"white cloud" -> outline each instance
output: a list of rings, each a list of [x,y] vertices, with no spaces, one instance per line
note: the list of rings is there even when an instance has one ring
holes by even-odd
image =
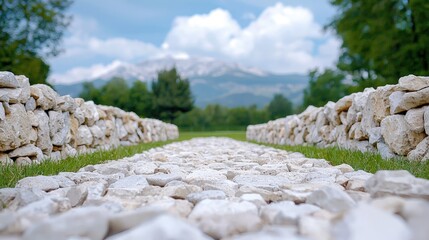
[[[93,65],[89,67],[77,67],[70,70],[65,73],[59,74],[52,74],[50,77],[50,83],[62,83],[64,84],[77,82],[89,79],[95,79],[100,77],[106,74],[111,70],[115,69],[117,67],[125,63],[119,61],[115,61],[110,64],[102,65],[104,64],[99,64]]]
[[[267,8],[253,21],[246,27],[242,28],[234,18],[226,10],[216,9],[207,14],[187,17],[180,17],[176,19],[171,30],[168,34],[163,45],[168,46],[170,50],[180,50],[185,51],[192,55],[202,55],[216,57],[255,66],[270,71],[282,73],[305,73],[310,69],[317,66],[324,67],[331,65],[337,57],[338,51],[338,41],[322,31],[320,24],[316,23],[312,13],[308,9],[300,7],[289,7],[279,3]],[[322,42],[318,47],[315,42]]]
[[[322,26],[315,21],[312,12],[306,8],[285,6],[281,2],[267,8],[258,16],[253,19],[247,26],[243,27],[225,9],[215,9],[207,14],[177,17],[174,22],[163,43],[159,46],[139,40],[116,37],[102,39],[93,35],[98,31],[97,21],[75,17],[70,36],[65,39],[65,46],[66,52],[52,61],[72,63],[76,66],[76,59],[80,59],[83,65],[103,59],[103,62],[113,61],[136,62],[148,59],[166,56],[176,56],[182,58],[187,58],[194,55],[221,59],[259,68],[268,71],[279,73],[306,73],[314,67],[322,68],[333,65],[339,54],[340,41],[331,34],[322,32]],[[98,64],[87,68],[81,67],[72,69],[62,74],[53,74],[50,81],[65,82],[81,81],[89,76],[97,76],[111,69],[116,63],[108,64]]]

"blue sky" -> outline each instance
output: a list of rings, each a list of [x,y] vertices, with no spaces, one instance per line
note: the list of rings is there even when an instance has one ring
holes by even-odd
[[[197,56],[210,57],[229,62],[234,62],[272,72],[281,73],[305,73],[316,66],[321,68],[333,65],[337,57],[340,43],[333,35],[322,31],[323,26],[331,20],[335,12],[327,0],[285,0],[281,1],[261,0],[158,0],[154,1],[142,0],[76,0],[68,12],[73,16],[73,21],[67,32],[62,45],[64,50],[62,54],[49,60],[52,67],[51,81],[69,83],[82,80],[87,75],[94,75],[107,70],[122,62],[135,63],[154,58],[171,57],[186,57]]]

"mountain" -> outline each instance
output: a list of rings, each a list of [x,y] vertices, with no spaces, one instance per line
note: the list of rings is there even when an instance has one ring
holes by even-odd
[[[144,81],[149,83],[157,77],[157,73],[161,70],[170,69],[175,66],[182,77],[188,78],[191,84],[191,89],[196,101],[196,105],[202,107],[208,104],[217,103],[230,107],[255,105],[262,107],[269,103],[272,97],[276,93],[281,93],[295,103],[299,103],[302,98],[303,89],[308,85],[308,77],[304,75],[294,74],[274,74],[263,71],[256,68],[247,67],[234,63],[228,63],[208,58],[199,58],[193,57],[184,59],[170,58],[166,58],[146,61],[136,64],[119,62],[115,63],[115,67],[92,79],[86,79],[86,81],[92,81],[96,87],[103,86],[107,81],[114,77],[121,77],[128,80],[131,83],[136,80]],[[79,82],[72,84],[54,84],[55,89],[62,95],[68,94],[72,96],[77,97],[83,88],[83,82]]]

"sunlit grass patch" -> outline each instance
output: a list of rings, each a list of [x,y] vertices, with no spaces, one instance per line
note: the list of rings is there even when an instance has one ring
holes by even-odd
[[[423,162],[419,162],[409,161],[404,158],[391,159],[387,160],[382,159],[380,155],[376,153],[363,153],[359,151],[346,150],[335,147],[324,148],[320,148],[313,146],[285,146],[281,145],[263,144],[265,145],[284,150],[294,152],[299,152],[310,158],[325,159],[329,161],[333,165],[348,164],[356,170],[362,170],[373,173],[379,170],[406,170],[408,171],[417,177],[429,179],[429,161]]]

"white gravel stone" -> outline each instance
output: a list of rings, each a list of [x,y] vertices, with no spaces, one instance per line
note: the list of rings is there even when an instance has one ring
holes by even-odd
[[[417,198],[421,198],[429,200],[429,180],[421,179],[415,177],[406,170],[399,170],[395,171],[379,171],[370,179],[366,183],[365,190],[370,193],[372,197],[391,196],[413,197]]]
[[[226,197],[225,193],[223,191],[217,190],[208,190],[204,191],[190,194],[185,198],[189,201],[194,204],[196,204],[201,201],[207,199],[225,199]]]
[[[346,213],[342,220],[337,223],[333,231],[334,239],[351,240],[358,240],[362,239],[369,240],[378,240],[382,239],[397,240],[402,240],[411,239],[412,234],[404,220],[397,216],[370,206],[368,205],[362,204]]]
[[[109,231],[111,235],[128,230],[137,226],[145,222],[166,213],[165,211],[158,208],[144,207],[135,210],[119,213],[114,215],[109,218]]]
[[[59,188],[59,184],[58,183],[53,177],[47,176],[37,176],[33,177],[27,177],[18,181],[16,185],[17,188],[36,188],[41,190],[46,191],[54,190]]]
[[[191,240],[210,240],[211,238],[204,234],[197,228],[184,221],[172,216],[165,215],[154,218],[156,219],[147,221],[139,226],[130,230],[123,232],[108,238],[105,240],[138,240],[142,239],[153,240],[180,240],[185,238]]]
[[[342,191],[337,188],[329,187],[325,187],[316,191],[307,197],[306,203],[316,205],[320,207],[329,211],[336,212],[340,212],[345,211],[353,207],[355,203],[353,199],[343,191]]]
[[[206,199],[197,204],[189,216],[189,219],[194,222],[207,234],[215,238],[221,238],[244,232],[257,230],[260,226],[261,220],[258,215],[258,209],[254,204],[247,202],[233,202],[226,200],[216,200]]]
[[[80,208],[74,209],[62,214],[45,220],[39,223],[37,223],[25,232],[23,236],[23,240],[66,240],[75,237],[81,237],[94,240],[102,240],[108,232],[108,216],[106,212],[99,208],[87,208]]]
[[[155,174],[151,175],[148,175],[147,174],[146,179],[150,185],[159,186],[164,187],[167,183],[172,181],[175,180],[182,180],[182,177],[178,175],[174,174]]]
[[[292,225],[296,224],[299,217],[312,214],[314,212],[315,212],[321,209],[315,205],[305,204],[295,205],[295,203],[290,201],[283,201],[281,202],[273,203],[266,206],[262,207],[260,213],[262,219],[268,223],[273,224],[288,225]]]

